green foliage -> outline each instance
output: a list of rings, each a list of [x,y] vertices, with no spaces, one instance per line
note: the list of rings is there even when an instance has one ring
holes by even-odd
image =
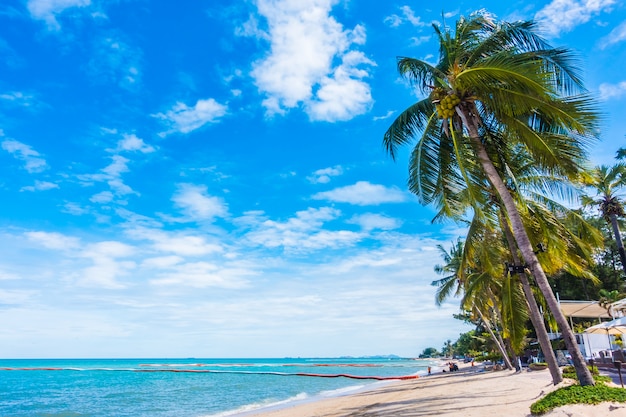
[[[491,354],[475,357],[475,360],[479,362],[488,361],[498,361],[502,360],[502,354],[492,353]]]
[[[453,344],[455,353],[458,355],[470,356],[473,357],[478,356],[478,352],[483,352],[485,349],[485,340],[478,334],[476,330],[472,330],[462,334],[461,333],[458,340]]]
[[[432,347],[428,347],[423,350],[422,354],[419,355],[420,358],[424,358],[437,357],[441,356],[441,355],[436,348]]]
[[[575,379],[577,379],[576,375],[576,371],[574,367],[572,366],[567,366],[563,368],[562,372],[564,377]],[[589,366],[588,368],[594,377],[600,375],[597,367],[593,367]],[[568,374],[573,374],[573,377],[567,376],[565,375]]]
[[[552,392],[531,405],[530,410],[533,415],[540,415],[548,412],[555,408],[569,404],[598,404],[602,402],[626,402],[626,390],[620,388],[610,387],[602,383],[592,386],[586,386],[574,385],[562,388]]]
[[[591,372],[595,382],[598,383],[607,383],[613,380],[608,376],[600,375],[598,368],[594,367],[587,367]],[[575,369],[573,366],[568,366],[563,369],[562,374],[564,378],[574,379],[577,380],[577,377]]]

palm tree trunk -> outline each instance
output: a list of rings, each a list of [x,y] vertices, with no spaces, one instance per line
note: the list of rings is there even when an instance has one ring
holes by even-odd
[[[511,343],[510,339],[506,339],[506,345],[505,345],[509,354],[511,358],[511,361],[515,368],[516,372],[520,372],[521,370],[520,362],[518,357]]]
[[[571,356],[581,386],[596,385],[579,349],[573,332],[570,328],[566,318],[560,309],[559,305],[552,291],[546,275],[533,251],[533,247],[524,226],[519,212],[511,195],[492,162],[482,142],[476,121],[470,114],[468,108],[460,111],[473,143],[479,161],[489,181],[495,189],[503,203],[510,221],[514,236],[523,258],[534,277],[539,288],[544,296],[561,332],[562,337]],[[467,123],[470,117],[473,123]]]
[[[500,342],[496,336],[490,324],[489,320],[485,318],[479,307],[475,306],[475,311],[477,312],[488,331],[492,339],[498,348],[505,362],[505,366],[509,369],[514,369],[511,363],[505,348]]]
[[[506,353],[506,359],[503,357],[506,369],[513,369],[513,363],[514,357],[510,355],[510,352],[507,344],[502,337],[502,332],[498,329],[497,325],[492,327],[494,327],[494,332],[500,343]],[[493,313],[493,322],[497,324],[498,322],[503,323],[502,317],[499,313],[494,306]]]
[[[505,347],[509,360],[507,363],[507,368],[509,369],[513,369],[513,365],[512,365],[515,360],[515,355],[511,355],[512,349],[508,349],[510,343],[507,344],[503,338],[502,333],[497,328],[497,326],[494,326],[496,334],[502,346]],[[494,306],[493,310],[494,322],[500,323],[502,328],[504,322],[500,313],[499,309],[497,308],[498,304],[495,296],[491,290],[488,291],[491,301]],[[508,368],[509,362],[512,367]]]
[[[618,223],[617,214],[611,214],[610,219],[618,251],[624,272],[626,275],[626,254],[623,243]]]
[[[536,332],[538,341],[551,374],[554,386],[559,384],[563,379],[556,357],[554,353],[542,315],[535,299],[527,277],[523,271],[518,274],[529,308],[530,316],[531,321]],[[514,238],[507,220],[504,218],[501,220],[504,233],[515,265],[521,265],[515,244]]]

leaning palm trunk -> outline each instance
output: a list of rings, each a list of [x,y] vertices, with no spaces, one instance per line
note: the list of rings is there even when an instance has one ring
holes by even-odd
[[[507,344],[503,338],[502,332],[498,331],[496,326],[496,333],[501,345],[507,350],[508,354],[509,361],[507,361],[507,369],[514,369],[513,368],[512,363],[514,363],[516,358],[514,352],[510,343]],[[504,323],[502,316],[498,309],[494,308],[493,313],[495,317],[495,323]],[[494,306],[498,305],[495,295],[489,290],[488,292]],[[509,363],[511,364],[511,368],[508,368]],[[509,338],[506,340],[510,342]]]
[[[551,345],[545,323],[534,296],[527,277],[523,271],[518,274],[528,305],[531,321],[536,332],[538,341],[551,374],[554,386],[563,381],[563,378],[555,355]],[[513,235],[506,219],[502,219],[502,227],[515,265],[521,265],[517,252]]]
[[[620,231],[618,223],[617,215],[615,213],[611,213],[609,217],[613,231],[621,263],[625,274],[626,274],[626,251],[625,251]]]
[[[547,278],[535,254],[528,235],[525,229],[519,212],[511,195],[492,162],[486,150],[479,134],[477,121],[474,116],[466,106],[457,106],[457,112],[468,130],[471,139],[475,147],[478,159],[488,179],[498,194],[504,206],[510,221],[514,236],[523,258],[535,279],[538,286],[544,296],[561,332],[562,337],[571,356],[581,386],[595,385],[593,378],[577,345],[574,334],[570,328],[566,318],[563,314],[551,289]]]
[[[502,356],[504,361],[505,361],[505,365],[507,369],[514,369],[511,363],[505,348],[500,342],[491,327],[490,321],[485,317],[478,307],[474,306],[476,312],[477,312],[489,333],[492,339],[496,345]]]

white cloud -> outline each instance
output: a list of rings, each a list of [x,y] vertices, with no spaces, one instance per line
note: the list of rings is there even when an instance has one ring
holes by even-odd
[[[107,166],[102,169],[100,173],[79,175],[78,178],[86,184],[84,185],[91,185],[95,182],[106,182],[114,194],[118,196],[122,196],[131,194],[140,195],[123,182],[121,178],[122,174],[129,171],[128,164],[130,160],[120,155],[113,155],[111,158],[112,162]],[[100,194],[94,201],[101,200],[106,195]]]
[[[397,219],[378,214],[372,213],[366,213],[366,214],[354,216],[349,222],[350,223],[357,224],[364,230],[368,231],[376,229],[387,230],[391,230],[399,228],[401,226],[402,222]]]
[[[626,40],[626,20],[616,27],[605,37],[601,39],[599,43],[602,50],[610,46]]]
[[[6,139],[1,144],[2,148],[13,155],[17,159],[25,163],[24,168],[30,173],[34,173],[41,172],[48,168],[46,161],[40,157],[40,154],[27,145],[12,139]]]
[[[57,16],[61,14],[68,9],[76,7],[85,7],[91,4],[91,0],[28,0],[27,7],[32,18],[45,21],[47,24],[49,29],[54,30],[59,30],[60,26],[57,20],[56,21]]]
[[[69,214],[77,216],[86,214],[89,212],[84,208],[79,205],[79,204],[71,202],[67,202],[69,203],[64,204],[63,209],[62,211]]]
[[[118,36],[109,36],[98,39],[93,48],[92,57],[88,65],[88,69],[93,81],[109,84],[116,84],[121,88],[131,91],[135,90],[140,86],[142,75],[140,70],[141,64],[142,53],[140,49],[131,45],[124,41]]]
[[[171,256],[162,256],[145,259],[142,263],[142,266],[159,269],[169,268],[178,265],[184,261],[184,257],[178,256],[173,255]]]
[[[21,278],[16,274],[12,273],[2,270],[0,270],[0,281],[5,280],[17,280]]]
[[[343,168],[338,165],[337,166],[316,170],[313,175],[306,177],[310,182],[316,184],[322,184],[330,182],[331,177],[339,176],[343,174]]]
[[[175,204],[186,215],[185,221],[212,220],[217,217],[225,217],[228,213],[228,209],[226,204],[221,198],[208,195],[208,191],[206,186],[201,186],[190,184],[179,184],[178,189],[172,200]]]
[[[161,133],[160,136],[165,136],[171,133],[177,132],[184,133],[188,133],[201,127],[208,123],[217,123],[221,117],[227,113],[227,106],[219,103],[212,98],[202,100],[198,100],[193,107],[189,107],[185,104],[181,102],[177,102],[172,108],[165,113],[158,113],[153,116],[162,120],[172,128],[169,131]]]
[[[397,27],[407,22],[416,27],[424,27],[430,24],[427,22],[423,22],[420,16],[416,16],[414,12],[410,6],[400,6],[401,15],[395,14],[385,17],[384,22],[392,27]]]
[[[375,116],[373,117],[373,121],[385,120],[391,117],[395,112],[394,110],[389,110],[385,115],[381,116]]]
[[[536,13],[535,18],[541,25],[543,30],[548,34],[552,36],[557,36],[562,33],[571,31],[576,27],[589,21],[595,16],[605,12],[609,12],[611,8],[616,2],[616,0],[553,0],[552,2]]]
[[[48,249],[61,250],[68,250],[78,248],[80,244],[80,240],[76,238],[53,232],[28,232],[24,234],[28,239],[39,244]]]
[[[20,191],[32,191],[30,192],[38,191],[42,191],[59,188],[58,184],[52,183],[53,182],[42,181],[36,180],[34,185],[30,186],[26,186],[21,188]]]
[[[198,288],[212,287],[229,288],[241,288],[247,285],[247,281],[244,277],[257,274],[249,270],[238,268],[224,268],[214,264],[206,262],[194,262],[175,266],[175,270],[159,273],[156,279],[150,282],[155,285],[163,285],[188,286]]]
[[[157,229],[153,229],[144,227],[136,227],[127,229],[127,233],[132,239],[139,240],[147,240],[152,242],[152,250],[162,253],[166,256],[170,256],[173,254],[177,256],[200,256],[223,252],[221,244],[208,242],[205,236],[197,236],[182,232],[168,232]]]
[[[76,274],[75,279],[77,283],[84,286],[114,289],[122,289],[127,287],[127,284],[120,283],[118,279],[129,275],[131,270],[136,269],[136,263],[133,261],[126,261],[117,259],[133,256],[136,252],[135,248],[124,243],[113,241],[104,241],[89,245],[79,256],[90,259],[93,263],[93,265],[84,269]]]
[[[112,163],[106,167],[101,170],[110,177],[119,177],[123,173],[129,171],[128,164],[129,160],[127,158],[117,155],[111,156]]]
[[[90,200],[91,201],[95,203],[102,204],[110,203],[114,199],[114,195],[112,192],[108,191],[103,191],[101,192],[96,194],[91,197]]]
[[[136,251],[134,247],[117,241],[104,241],[89,245],[83,253],[83,256],[95,258],[102,257],[112,258],[127,257],[134,255]]]
[[[411,37],[412,45],[414,46],[418,46],[426,42],[428,42],[431,38],[431,36],[420,36],[418,37]]]
[[[212,253],[222,252],[222,248],[220,245],[207,242],[205,238],[200,236],[182,235],[170,235],[158,233],[152,236],[154,243],[154,249],[163,252],[186,256],[200,256]]]
[[[246,234],[246,238],[252,243],[271,248],[283,247],[287,252],[303,252],[325,248],[338,248],[352,245],[363,237],[360,233],[342,230],[326,230],[322,228],[327,222],[337,219],[342,212],[335,209],[326,207],[318,209],[310,208],[306,210],[297,212],[295,216],[284,222],[269,220],[264,220],[259,223],[252,223],[253,217],[248,216],[245,222],[253,226],[253,230]]]
[[[622,81],[616,84],[603,83],[598,88],[600,99],[606,101],[612,99],[619,99],[625,95],[626,95],[626,81]]]
[[[306,104],[309,116],[313,121],[344,121],[366,112],[371,108],[372,100],[370,86],[361,80],[368,75],[366,71],[357,69],[358,64],[365,63],[375,65],[360,52],[353,51],[344,55],[342,64],[336,68],[331,76],[327,76],[320,80],[318,90],[315,98]]]
[[[20,305],[25,303],[31,300],[36,293],[35,291],[13,290],[8,290],[0,289],[0,305]],[[2,279],[0,276],[0,280]]]
[[[124,134],[123,139],[118,142],[117,149],[119,151],[126,151],[131,152],[138,151],[142,153],[150,153],[155,151],[155,148],[151,146],[146,144],[143,140],[139,138],[134,134]]]
[[[329,191],[317,193],[311,197],[314,199],[346,203],[357,205],[377,205],[385,203],[397,203],[406,201],[406,194],[395,187],[390,188],[380,185],[372,184],[366,181],[360,181],[353,185],[342,187]]]
[[[358,24],[353,30],[347,30],[329,14],[336,0],[314,0],[307,2],[297,2],[286,0],[257,0],[258,12],[267,20],[267,31],[261,31],[255,23],[239,33],[270,41],[270,53],[264,58],[253,63],[252,75],[259,89],[266,97],[263,103],[268,115],[285,114],[288,109],[302,105],[311,119],[327,121],[346,120],[369,110],[372,102],[370,87],[363,79],[368,76],[367,71],[358,68],[364,65],[376,65],[361,53],[351,49],[353,45],[363,44],[365,40],[365,29]],[[334,61],[339,61],[340,65],[334,65]]]
[[[8,92],[9,93],[0,94],[0,99],[17,106],[26,107],[31,107],[35,104],[35,100],[34,96],[29,94],[25,94],[18,91]]]

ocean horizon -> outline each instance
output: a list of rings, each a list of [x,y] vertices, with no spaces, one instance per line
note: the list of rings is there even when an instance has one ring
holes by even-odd
[[[392,356],[369,357],[309,358],[184,358],[76,359],[0,359],[0,415],[4,417],[112,417],[116,416],[135,417],[145,416],[164,417],[184,416],[195,417],[214,417],[241,416],[260,409],[284,407],[294,403],[347,394],[402,378],[411,378],[426,374],[428,367],[437,367],[439,360],[403,358]]]

